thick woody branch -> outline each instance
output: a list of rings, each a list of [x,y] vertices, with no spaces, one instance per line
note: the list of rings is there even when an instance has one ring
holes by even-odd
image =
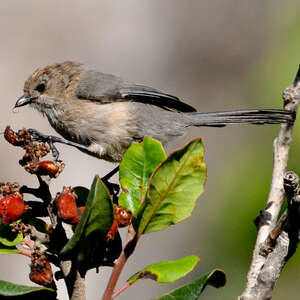
[[[281,240],[284,247],[285,236],[280,236],[276,231],[276,225],[279,213],[283,202],[284,194],[283,182],[287,164],[289,151],[292,138],[293,123],[288,124],[282,124],[280,130],[278,137],[275,140],[273,145],[274,149],[274,161],[272,179],[270,190],[265,210],[263,215],[268,217],[265,221],[260,223],[260,225],[250,268],[247,277],[246,287],[242,295],[237,299],[242,300],[250,300],[269,299],[271,298],[259,296],[257,290],[263,277],[263,270],[268,264],[271,257],[275,255],[281,261],[278,257],[277,244],[272,253],[268,255],[261,250],[271,232],[275,235],[275,239],[278,245]],[[291,111],[296,114],[297,109],[300,97],[300,68],[299,68],[293,84],[285,90],[283,94],[284,108]],[[283,216],[280,222],[285,223],[285,216]],[[273,285],[268,286],[272,290],[276,280],[275,280]],[[283,265],[279,270],[281,271]]]
[[[272,242],[269,249],[270,253],[266,256],[266,260],[258,276],[256,285],[252,295],[252,299],[271,299],[273,290],[283,268],[288,260],[295,252],[299,242],[300,216],[300,195],[298,185],[299,178],[294,172],[288,172],[285,176],[284,187],[287,195],[288,207],[284,214],[285,218],[280,220],[276,227],[276,232],[271,232],[267,240]]]
[[[70,300],[86,300],[85,279],[84,277],[81,277],[77,269],[77,265],[76,261],[62,261],[60,265],[61,270],[63,274],[67,288],[69,297]]]

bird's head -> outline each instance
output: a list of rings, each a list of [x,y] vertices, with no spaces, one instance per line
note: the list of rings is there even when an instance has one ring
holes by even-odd
[[[33,73],[29,77],[26,81],[24,87],[24,95],[17,100],[15,107],[20,107],[29,104],[41,112],[44,113],[47,108],[51,108],[67,97],[72,97],[78,82],[80,74],[81,65],[74,62],[65,62],[63,63],[50,65],[38,69]]]

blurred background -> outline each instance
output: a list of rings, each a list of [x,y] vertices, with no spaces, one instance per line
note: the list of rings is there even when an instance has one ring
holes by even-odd
[[[299,1],[292,1],[178,0],[153,1],[126,0],[120,1],[86,0],[18,1],[12,0],[0,2],[0,33],[1,39],[0,72],[1,94],[0,127],[2,131],[9,123],[15,130],[24,127],[37,129],[45,133],[54,134],[47,121],[27,106],[13,113],[12,108],[17,98],[22,95],[23,82],[38,67],[67,60],[75,60],[106,72],[115,74],[134,82],[146,84],[172,94],[193,105],[200,111],[224,110],[242,108],[282,108],[281,93],[293,80],[300,62]],[[220,289],[208,288],[201,299],[210,300],[236,299],[243,290],[257,231],[252,221],[264,207],[269,188],[272,168],[272,143],[279,130],[279,125],[261,126],[237,125],[224,128],[203,128],[193,129],[184,137],[169,146],[168,151],[196,136],[202,136],[206,150],[205,160],[208,166],[208,178],[205,192],[199,200],[191,218],[164,231],[143,236],[134,254],[128,262],[119,282],[119,287],[132,274],[147,265],[162,260],[174,259],[193,254],[200,256],[201,260],[195,270],[185,278],[171,285],[159,285],[149,280],[140,281],[121,295],[120,299],[150,299],[183,284],[216,267],[224,269],[228,279],[226,286]],[[79,185],[89,187],[95,174],[105,175],[114,166],[85,155],[75,149],[59,145],[66,168],[60,177],[51,183],[53,194],[61,190],[62,186]],[[36,179],[24,171],[17,163],[24,151],[10,145],[0,137],[0,181],[16,181],[33,187],[37,185]],[[300,255],[298,251],[289,261],[275,289],[273,299],[298,299]],[[29,266],[28,258],[13,256],[0,256],[1,273],[0,279],[22,284],[33,284],[28,280]],[[110,269],[104,268],[97,275],[94,270],[89,271],[87,278],[87,299],[100,299],[110,274]],[[299,173],[300,124],[295,127],[289,167]],[[59,300],[67,299],[63,283],[59,283]]]

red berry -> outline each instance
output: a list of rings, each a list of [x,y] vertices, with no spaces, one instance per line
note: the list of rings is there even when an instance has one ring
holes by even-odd
[[[14,132],[11,128],[10,126],[7,126],[4,132],[4,138],[10,143],[15,146],[24,146],[25,141],[30,139],[30,135],[28,131],[25,129],[19,130],[18,133]]]
[[[85,208],[85,206],[81,206],[83,207],[78,207],[77,210],[77,216],[75,218],[71,219],[69,223],[74,224],[78,224],[80,221]]]
[[[5,197],[0,200],[0,216],[3,222],[5,223],[9,223],[17,219],[24,213],[25,209],[24,202],[21,194],[17,192],[16,192]]]
[[[76,218],[78,215],[78,211],[76,202],[75,197],[71,194],[73,193],[61,193],[57,198],[56,203],[59,217],[67,221],[68,220]]]
[[[50,263],[46,260],[40,260],[34,261],[33,259],[31,266],[31,271],[29,275],[30,280],[35,283],[40,284],[38,285],[48,286],[52,283],[53,279],[53,274],[52,269]]]
[[[123,226],[127,226],[131,224],[132,214],[130,211],[123,207],[119,207],[121,206],[114,205],[114,217],[118,222],[119,225],[123,227]]]
[[[40,175],[47,175],[51,177],[55,177],[56,175],[59,171],[59,166],[58,166],[52,161],[44,160],[46,161],[41,161],[37,163],[37,169],[36,173]]]
[[[17,140],[16,134],[15,133],[11,128],[10,126],[7,126],[4,132],[4,137],[7,141],[13,145],[15,145]]]
[[[119,227],[129,226],[127,225],[131,224],[132,214],[130,211],[123,207],[118,206],[114,204],[113,211],[114,209],[114,219],[111,227],[109,231],[106,236],[107,239],[114,239]]]

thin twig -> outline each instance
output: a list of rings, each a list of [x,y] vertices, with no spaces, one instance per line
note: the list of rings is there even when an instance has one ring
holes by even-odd
[[[101,300],[111,300],[113,296],[115,287],[119,278],[120,275],[129,257],[132,253],[137,243],[138,238],[134,230],[132,225],[129,225],[124,249],[121,254],[119,258],[116,261],[107,286],[103,296]]]
[[[264,222],[260,227],[258,233],[252,260],[250,268],[247,277],[246,287],[242,295],[237,299],[242,300],[252,300],[265,299],[255,297],[258,279],[258,277],[267,259],[266,255],[261,255],[260,251],[262,243],[264,243],[270,233],[275,227],[282,204],[284,196],[283,179],[288,161],[288,157],[292,136],[293,124],[282,124],[280,130],[278,137],[274,140],[274,162],[271,186],[266,206],[265,213],[268,217],[268,222]],[[297,109],[300,97],[300,68],[299,68],[293,84],[285,90],[283,94],[284,108],[291,111],[296,114]]]
[[[116,297],[126,290],[128,288],[132,285],[130,284],[132,283],[126,282],[121,288],[114,292],[113,296],[112,294],[112,299]]]
[[[277,239],[283,230],[287,223],[288,219],[290,215],[289,213],[292,209],[286,209],[282,214],[279,220],[274,228],[270,233],[268,237],[261,246],[260,253],[260,255],[265,256],[266,256],[273,251],[276,244]],[[299,181],[299,177],[292,171],[290,171],[285,173],[284,180],[284,188],[288,201],[288,203],[292,203],[293,199],[298,195],[299,191],[298,187]]]

